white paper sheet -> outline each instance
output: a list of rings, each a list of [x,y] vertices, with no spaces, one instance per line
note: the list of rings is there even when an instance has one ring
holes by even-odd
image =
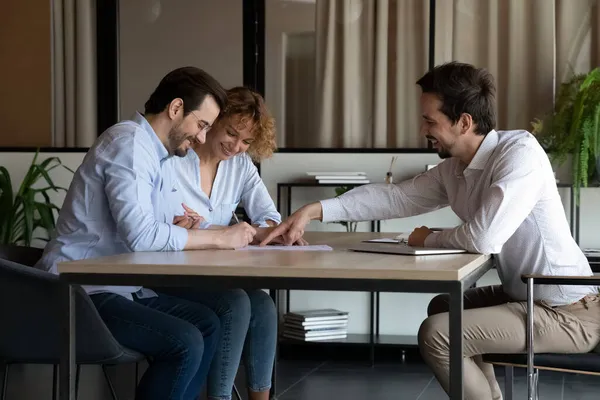
[[[380,243],[406,243],[408,242],[408,238],[410,235],[409,231],[405,233],[402,233],[394,237],[366,240],[363,242]]]
[[[255,245],[251,245],[237,250],[260,250],[267,251],[271,250],[290,251],[329,251],[334,250],[330,246],[326,245],[318,245],[296,246],[273,245],[269,245],[262,247]]]

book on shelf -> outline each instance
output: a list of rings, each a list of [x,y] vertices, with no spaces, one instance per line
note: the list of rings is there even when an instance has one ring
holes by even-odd
[[[343,181],[348,180],[363,181],[368,180],[368,177],[364,175],[360,176],[344,175],[319,175],[315,177],[315,179],[320,180],[338,180]]]
[[[347,179],[349,180],[343,179],[322,179],[317,181],[320,184],[338,184],[342,185],[347,184],[367,184],[371,182],[367,179]]]
[[[344,328],[329,329],[312,331],[306,331],[295,329],[284,329],[284,334],[294,335],[300,337],[306,338],[307,337],[319,337],[335,335],[347,335],[347,330],[344,326]]]
[[[285,315],[286,320],[303,321],[301,322],[318,321],[348,320],[348,312],[342,311],[335,309],[316,309],[314,310],[306,310],[300,311],[290,312]]]
[[[332,329],[337,328],[346,327],[348,323],[348,319],[341,320],[325,321],[307,322],[303,322],[294,320],[284,319],[284,327],[288,328],[307,330]]]
[[[342,339],[347,337],[348,316],[348,312],[341,311],[336,309],[318,309],[312,310],[290,312],[284,315],[283,337],[303,341],[312,341],[338,339]]]
[[[331,335],[327,336],[309,337],[305,337],[307,338],[292,335],[284,333],[283,337],[285,338],[308,342],[317,341],[322,341],[339,339],[343,339],[347,338],[347,334]]]
[[[331,171],[328,171],[324,172],[307,172],[306,175],[315,177],[322,176],[334,176],[338,177],[343,176],[348,176],[355,177],[364,176],[368,175],[364,172],[354,172],[336,171],[338,172]]]

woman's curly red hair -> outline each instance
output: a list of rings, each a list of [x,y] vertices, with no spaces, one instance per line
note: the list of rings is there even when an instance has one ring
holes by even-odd
[[[221,113],[219,119],[223,121],[246,125],[251,122],[254,136],[254,140],[250,145],[247,151],[249,155],[256,163],[272,156],[273,152],[277,149],[275,138],[275,122],[273,117],[268,109],[262,96],[249,88],[238,86],[227,90],[227,105]]]

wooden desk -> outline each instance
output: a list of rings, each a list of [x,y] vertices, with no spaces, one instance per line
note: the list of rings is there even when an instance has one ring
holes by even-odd
[[[346,250],[349,246],[366,239],[393,236],[393,233],[365,233],[307,232],[305,237],[312,244],[329,244],[335,251],[208,250],[184,252],[142,252],[62,263],[58,265],[61,280],[66,283],[64,301],[65,309],[64,334],[60,374],[60,400],[75,400],[74,372],[75,368],[75,321],[73,284],[168,286],[196,286],[201,287],[290,289],[400,292],[450,293],[450,352],[451,399],[463,399],[463,349],[462,326],[463,292],[492,267],[492,261],[489,256],[470,254],[423,256],[410,256],[362,253]]]

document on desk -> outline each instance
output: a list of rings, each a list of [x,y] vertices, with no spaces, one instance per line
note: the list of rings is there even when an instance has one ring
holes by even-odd
[[[242,251],[247,250],[268,250],[291,251],[333,251],[332,247],[325,245],[318,245],[296,246],[274,245],[268,245],[263,247],[256,245],[250,245],[243,248],[237,249]]]
[[[410,233],[402,233],[394,237],[384,238],[366,240],[363,242],[374,243],[407,243]]]

